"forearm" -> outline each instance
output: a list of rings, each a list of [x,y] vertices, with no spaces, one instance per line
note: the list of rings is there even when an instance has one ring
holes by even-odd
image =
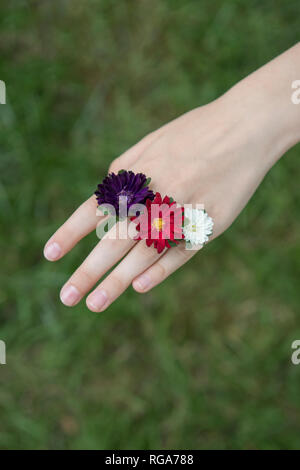
[[[292,96],[295,91],[292,87],[292,83],[300,79],[300,42],[293,47],[279,56],[244,79],[227,92],[223,99],[228,101],[228,106],[236,106],[237,113],[249,133],[259,143],[265,145],[265,159],[263,163],[270,167],[290,148],[300,141],[300,105],[292,101]]]

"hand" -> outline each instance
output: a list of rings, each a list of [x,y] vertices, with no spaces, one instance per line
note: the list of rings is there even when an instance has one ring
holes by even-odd
[[[214,221],[214,231],[212,239],[218,236],[228,228],[243,208],[269,169],[284,152],[297,141],[294,131],[278,130],[278,120],[274,121],[273,101],[256,87],[256,94],[249,99],[249,85],[255,79],[251,76],[216,101],[191,111],[150,134],[114,161],[109,170],[115,172],[121,169],[130,169],[136,172],[141,172],[152,178],[151,189],[171,196],[179,203],[204,204],[206,210]],[[63,304],[71,306],[76,305],[113,266],[118,265],[88,296],[86,302],[89,309],[96,312],[104,311],[130,284],[140,293],[149,291],[190,259],[196,252],[186,250],[184,242],[160,254],[152,247],[146,247],[145,241],[136,242],[131,239],[114,240],[107,238],[100,241],[63,287],[60,294]],[[53,261],[62,257],[82,238],[102,222],[96,214],[97,200],[94,195],[83,203],[47,243],[45,249],[46,258]],[[257,85],[262,83],[266,72],[263,67],[256,75]]]

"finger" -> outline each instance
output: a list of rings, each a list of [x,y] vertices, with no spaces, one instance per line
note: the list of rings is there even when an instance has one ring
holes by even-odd
[[[69,251],[84,237],[96,228],[97,223],[105,218],[100,216],[100,211],[97,211],[97,201],[94,195],[93,195],[81,205],[57,231],[52,236],[45,245],[44,252],[44,256],[50,261],[54,261],[61,258],[63,256]]]
[[[126,230],[127,225],[127,220],[126,220],[115,225],[95,247],[88,256],[63,287],[61,290],[60,295],[61,301],[68,306],[75,306],[81,299],[98,281],[110,269],[133,247],[137,242],[128,237],[125,239],[112,238],[112,230],[116,230],[117,234],[124,226]],[[121,228],[122,224],[126,224],[126,227],[125,225]]]
[[[166,252],[159,260],[146,270],[140,275],[134,279],[132,285],[135,290],[140,293],[146,292],[148,291],[160,283],[173,273],[176,270],[190,260],[198,250],[187,250],[184,242],[178,245],[177,247],[173,247]]]
[[[163,253],[159,254],[157,252],[153,246],[147,247],[146,242],[143,240],[138,243],[118,265],[88,297],[86,302],[89,309],[95,312],[99,312],[105,310],[115,299],[121,295],[132,282],[132,280],[150,266],[161,257]]]

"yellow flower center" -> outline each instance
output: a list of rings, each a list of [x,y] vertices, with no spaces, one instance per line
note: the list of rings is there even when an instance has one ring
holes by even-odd
[[[196,224],[192,224],[192,230],[193,232],[197,232],[197,228]]]
[[[162,228],[165,222],[161,219],[163,218],[155,218],[152,223],[152,224],[158,231],[162,231]]]

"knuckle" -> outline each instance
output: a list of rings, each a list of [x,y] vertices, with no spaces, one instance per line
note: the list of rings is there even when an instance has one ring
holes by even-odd
[[[92,286],[96,281],[95,275],[90,271],[83,266],[79,268],[78,269],[74,275],[74,279],[79,285],[80,286]]]
[[[181,245],[177,248],[177,254],[178,256],[183,262],[184,263],[190,259],[193,256],[194,252],[187,249],[186,248],[184,242],[183,244],[179,244]]]
[[[166,270],[165,266],[161,263],[157,262],[155,266],[155,276],[156,280],[161,280],[165,278],[166,276]]]
[[[114,291],[123,292],[121,291],[125,290],[126,286],[124,282],[120,277],[115,274],[112,274],[109,279],[111,285],[112,284],[114,288]]]
[[[59,230],[56,234],[56,238],[59,239],[59,244],[62,245],[67,246],[71,243],[72,243],[75,238],[76,240],[76,235],[72,226],[72,223],[70,219],[69,219],[61,226]]]
[[[121,166],[122,163],[120,158],[117,158],[110,164],[108,172],[110,173],[113,172],[115,173],[121,169],[122,169]]]
[[[141,255],[143,259],[150,260],[157,258],[159,256],[156,250],[153,245],[149,247],[146,244],[145,240],[143,240],[138,243],[139,255],[140,257]]]
[[[153,131],[149,133],[142,138],[140,142],[147,144],[149,144],[156,138],[158,134],[157,130],[155,131]]]
[[[96,211],[97,205],[97,200],[95,196],[96,195],[93,195],[82,204],[81,205],[78,209],[78,210],[82,210],[82,208],[93,209],[95,209]]]

